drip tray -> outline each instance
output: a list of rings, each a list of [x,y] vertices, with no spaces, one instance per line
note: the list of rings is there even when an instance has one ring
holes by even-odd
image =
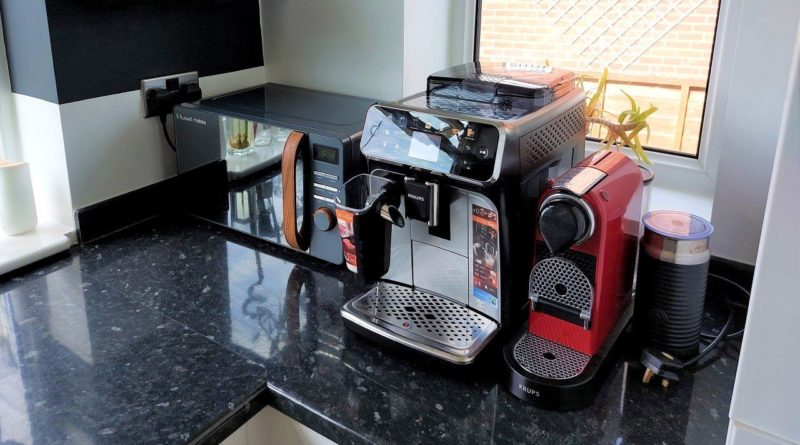
[[[548,340],[526,332],[514,346],[513,355],[518,364],[528,372],[534,375],[548,379],[565,380],[576,377],[584,371],[591,357],[582,353]]]
[[[495,321],[467,307],[442,297],[406,286],[380,281],[376,286],[363,295],[352,300],[343,307],[341,312],[346,321],[353,323],[370,332],[416,350],[430,354],[454,363],[469,364],[493,337],[498,327]]]

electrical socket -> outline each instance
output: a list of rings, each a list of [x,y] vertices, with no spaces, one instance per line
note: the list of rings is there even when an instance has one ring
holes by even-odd
[[[168,80],[177,79],[178,81],[178,86],[191,83],[199,83],[199,76],[197,71],[184,73],[164,76],[156,78],[146,79],[142,80],[140,84],[141,94],[141,104],[140,104],[142,116],[146,118],[151,116],[147,115],[146,97],[146,92],[151,89],[158,88],[166,88]]]

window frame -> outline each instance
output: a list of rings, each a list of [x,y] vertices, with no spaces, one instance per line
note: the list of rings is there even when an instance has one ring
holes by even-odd
[[[667,179],[674,176],[681,177],[684,182],[689,178],[708,189],[710,184],[713,199],[713,185],[716,181],[721,149],[724,115],[727,94],[730,84],[730,73],[733,68],[737,37],[739,29],[742,3],[737,0],[719,0],[718,14],[707,87],[697,156],[690,156],[658,150],[648,149],[648,156],[653,163],[657,174],[662,178],[662,182],[673,182]],[[468,0],[475,5],[471,9],[473,16],[469,18],[475,25],[464,36],[464,42],[472,41],[472,56],[464,59],[463,63],[478,61],[480,45],[480,16],[482,0]],[[589,152],[599,150],[601,146],[598,142],[586,139],[586,147]],[[683,187],[673,184],[678,190]]]
[[[10,77],[8,63],[2,20],[0,20],[0,159],[7,159],[13,161],[22,161],[22,155],[19,151],[16,137],[15,118],[15,110],[13,96],[11,88]]]

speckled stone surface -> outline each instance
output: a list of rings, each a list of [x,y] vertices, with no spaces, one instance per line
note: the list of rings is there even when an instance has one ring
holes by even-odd
[[[507,393],[500,382],[503,365],[498,350],[487,351],[478,367],[466,372],[425,363],[381,347],[344,329],[339,313],[342,303],[362,290],[348,271],[270,245],[256,242],[196,221],[154,222],[73,251],[69,257],[49,263],[38,270],[0,285],[3,313],[0,346],[7,343],[0,364],[0,443],[103,442],[183,442],[201,438],[212,422],[234,429],[238,424],[224,425],[226,413],[250,398],[267,392],[268,403],[338,443],[537,443],[552,444],[615,443],[723,443],[736,366],[736,344],[723,348],[705,367],[664,391],[656,384],[642,385],[640,365],[619,360],[593,405],[573,412],[550,412],[526,405]],[[5,394],[9,385],[16,387],[10,398]]]
[[[0,286],[0,444],[74,444],[124,443],[149,444],[186,443],[211,431],[218,422],[244,410],[261,408],[249,406],[253,396],[266,388],[266,372],[263,366],[238,355],[185,325],[139,303],[81,271],[80,255],[73,254],[35,272],[5,280]]]

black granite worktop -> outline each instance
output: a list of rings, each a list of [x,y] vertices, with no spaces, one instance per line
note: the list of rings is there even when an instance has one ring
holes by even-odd
[[[198,222],[182,221],[154,221],[70,252],[17,275],[0,277],[0,444],[99,443],[179,443],[219,440],[268,403],[338,443],[618,443],[724,443],[736,364],[736,345],[728,345],[699,371],[664,390],[656,384],[642,385],[640,365],[619,360],[595,402],[585,409],[569,412],[545,411],[523,404],[504,390],[497,377],[503,366],[497,350],[469,374],[420,362],[377,346],[344,329],[339,313],[341,304],[361,289],[348,271]]]

